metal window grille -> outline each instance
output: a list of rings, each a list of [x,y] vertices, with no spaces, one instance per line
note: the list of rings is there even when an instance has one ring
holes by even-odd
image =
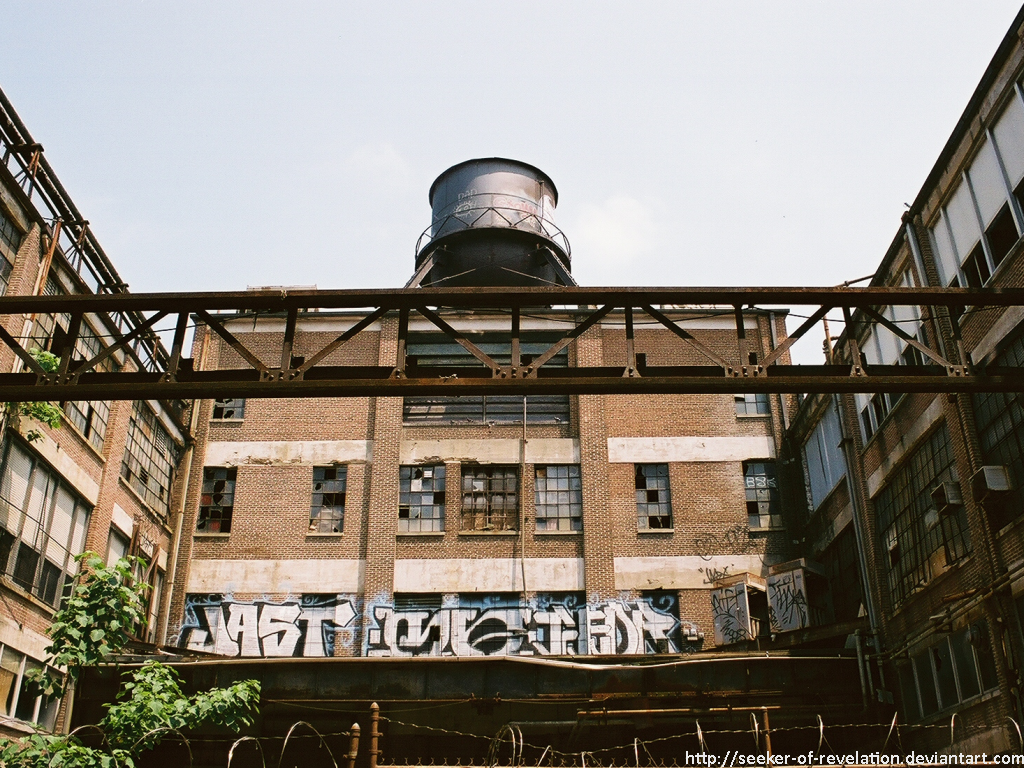
[[[781,501],[775,463],[768,461],[744,462],[745,489],[749,528],[754,529],[762,529],[782,526]]]
[[[535,506],[537,531],[575,531],[582,530],[582,496],[580,470],[579,465],[537,465],[535,469]]]
[[[0,569],[24,589],[49,604],[56,606],[78,568],[73,557],[83,551],[90,509],[57,475],[17,442],[8,439],[5,446],[2,472],[0,476]]]
[[[940,513],[931,499],[931,492],[940,482],[957,482],[956,470],[947,428],[942,425],[921,442],[889,477],[886,483],[875,498],[875,507],[884,547],[888,553],[888,587],[895,607],[934,577],[940,571],[965,556],[972,548],[964,506]]]
[[[635,469],[635,485],[638,521],[638,528],[642,530],[655,529],[672,529],[672,517],[668,468],[668,464],[636,464]]]
[[[524,401],[522,396],[418,397],[404,398],[403,418],[406,423],[461,424],[523,424]],[[410,364],[423,367],[478,367],[482,364],[459,344],[442,333],[410,333],[407,359]],[[537,395],[526,397],[526,419],[528,424],[568,424],[570,416],[569,396],[565,395]],[[481,332],[471,334],[471,341],[500,364],[509,364],[511,360],[511,342],[509,333]],[[542,332],[524,332],[519,340],[523,361],[540,355],[560,339],[560,335]],[[568,367],[568,349],[563,349],[545,365],[551,367]]]
[[[495,466],[477,467],[462,465],[462,496],[461,527],[463,531],[509,531],[518,530],[518,466]]]
[[[313,477],[311,507],[308,533],[343,533],[347,475],[347,466],[313,467]]]
[[[13,221],[4,211],[0,210],[0,295],[6,293],[13,267],[13,263],[21,244],[23,236]]]
[[[121,472],[121,476],[143,499],[151,507],[164,515],[169,512],[170,491],[173,473],[179,457],[179,450],[152,410],[144,402],[136,401],[133,407]]]
[[[232,525],[233,503],[237,472],[236,468],[218,467],[205,467],[204,471],[202,491],[197,527],[197,533],[229,533]]]
[[[221,420],[244,419],[245,399],[241,398],[219,398],[214,401],[212,420]]]
[[[751,394],[737,394],[734,396],[735,400],[735,406],[737,415],[764,415],[769,413],[769,401],[767,393],[755,393]]]
[[[1024,509],[1024,404],[1019,393],[975,393],[973,398],[979,442],[985,464],[1007,466],[1011,478],[1012,490],[1003,499],[986,501],[985,507],[994,529],[998,530],[1017,518]],[[991,366],[1008,366],[1024,364],[1024,330],[1021,330],[994,359]]]
[[[100,451],[103,447],[105,432],[109,418],[110,406],[107,401],[68,401],[63,404],[63,409],[68,417],[88,440]],[[82,323],[81,333],[76,343],[74,358],[88,360],[101,352],[104,348],[97,333],[89,323]],[[114,367],[109,357],[98,366],[98,370],[111,371]]]
[[[399,487],[398,531],[403,532],[444,532],[445,498],[445,464],[425,466],[400,466]]]

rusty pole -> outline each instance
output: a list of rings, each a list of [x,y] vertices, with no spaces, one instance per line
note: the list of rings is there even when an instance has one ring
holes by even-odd
[[[379,706],[375,701],[371,706],[370,745],[369,752],[370,768],[377,768],[379,753],[378,745],[379,739]]]
[[[766,753],[770,765],[770,763],[772,752],[771,746],[769,717],[768,708],[763,708],[763,717],[765,741]]]
[[[353,723],[350,730],[350,742],[348,756],[348,768],[354,768],[355,763],[358,751],[359,740],[361,731],[358,723]]]

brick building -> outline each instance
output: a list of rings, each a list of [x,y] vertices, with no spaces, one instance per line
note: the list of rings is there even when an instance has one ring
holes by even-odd
[[[922,725],[955,722],[952,752],[992,754],[1019,747],[1019,737],[1008,717],[1021,721],[1022,598],[1024,583],[1021,518],[1024,480],[1019,394],[882,394],[815,396],[804,400],[788,436],[793,456],[800,459],[806,476],[806,515],[793,517],[795,536],[804,542],[804,554],[822,563],[827,573],[851,586],[835,602],[836,633],[857,630],[870,654],[867,682],[879,701],[896,701],[903,722]],[[873,278],[877,286],[1020,287],[1024,281],[1024,11],[1006,35]],[[1024,350],[1020,309],[877,308],[910,336],[926,342],[953,362],[996,371],[998,366],[1020,364]],[[845,341],[854,334],[865,365],[920,364],[920,351],[891,331],[870,324],[861,312],[837,342],[834,353],[849,364]],[[921,728],[907,743],[914,747],[948,747],[949,734]]]
[[[680,654],[769,634],[765,588],[772,567],[788,559],[776,460],[782,427],[779,397],[716,395],[629,396],[551,395],[526,397],[436,397],[202,401],[194,413],[195,434],[172,606],[179,646],[234,656],[560,656]],[[430,191],[435,218],[417,258],[415,284],[465,286],[570,283],[568,245],[550,219],[558,194],[547,175],[520,162],[492,159],[465,162],[443,173]],[[402,347],[415,365],[482,366],[472,353],[429,317],[412,315]],[[622,358],[624,316],[610,313],[551,358],[556,367],[600,366]],[[439,319],[495,360],[508,363],[512,355],[510,315],[438,309]],[[666,317],[722,356],[736,352],[736,322],[732,308],[665,307]],[[586,308],[538,307],[522,311],[519,350],[524,365],[553,346]],[[635,352],[642,365],[686,365],[701,363],[701,352],[657,322],[636,323]],[[318,311],[298,315],[292,354],[304,359],[353,326],[362,314]],[[354,339],[345,359],[348,365],[393,365],[400,341],[399,318],[386,316]],[[286,318],[242,314],[220,319],[233,337],[257,354],[279,348]],[[744,320],[750,355],[763,358],[786,335],[783,313],[751,311]],[[198,331],[193,352],[196,370],[246,366],[230,342],[207,327]],[[721,580],[729,581],[732,601],[745,583],[762,604],[751,617],[714,615]]]
[[[49,640],[44,634],[66,585],[78,570],[73,557],[89,549],[113,559],[128,553],[144,558],[144,575],[155,587],[148,597],[149,628],[138,628],[139,642],[153,643],[166,625],[168,604],[164,598],[172,534],[174,474],[185,445],[180,402],[59,402],[61,424],[56,430],[24,415],[3,413],[0,455],[0,733],[26,733],[31,722],[52,729],[58,716],[59,703],[42,699],[26,673],[41,667]],[[96,239],[4,94],[0,92],[0,292],[4,295],[53,295],[126,292],[126,288]],[[142,322],[135,314],[39,315],[4,315],[3,332],[24,342],[26,349],[48,351],[62,360],[84,360],[99,354],[112,333],[129,333]],[[105,369],[159,370],[167,358],[155,337],[144,337],[127,353],[115,353],[104,362]],[[0,371],[20,371],[26,364],[5,344],[0,351]],[[73,349],[67,340],[71,323],[81,323]]]

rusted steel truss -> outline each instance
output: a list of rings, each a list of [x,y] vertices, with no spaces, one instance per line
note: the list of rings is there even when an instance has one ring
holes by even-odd
[[[455,395],[819,392],[910,392],[1016,391],[1024,389],[1024,368],[980,369],[966,363],[955,318],[949,307],[995,308],[1024,305],[1024,289],[794,288],[644,288],[604,289],[543,287],[502,289],[448,288],[354,291],[243,292],[187,294],[130,294],[0,298],[0,318],[66,311],[72,318],[63,349],[73,349],[83,316],[92,313],[135,313],[144,320],[128,333],[116,334],[104,351],[85,361],[62,355],[59,370],[47,373],[17,339],[0,327],[0,342],[10,347],[23,363],[22,372],[0,374],[0,401],[170,398]],[[843,311],[849,328],[882,325],[919,351],[925,365],[869,366],[855,343],[858,333],[844,333],[832,365],[784,365],[789,348],[833,309]],[[477,367],[421,367],[406,353],[411,318],[418,317],[466,349],[481,364]],[[780,306],[817,307],[792,334],[764,356],[748,343],[743,319],[752,312]],[[636,351],[635,326],[641,319],[681,337],[708,361],[704,366],[652,366]],[[175,329],[165,372],[100,371],[98,364],[172,322]],[[567,345],[604,320],[605,331],[624,334],[624,355],[601,367],[547,365]],[[398,339],[396,358],[385,365],[338,365],[348,342],[387,316],[396,318]],[[248,369],[196,371],[184,345],[192,322],[207,326],[238,353]],[[914,305],[944,319],[953,339],[948,353],[920,342],[878,310],[892,305]],[[293,350],[305,311],[345,311],[355,324],[314,354],[295,358]],[[508,317],[511,355],[508,363],[495,360],[458,327],[468,311]],[[562,338],[531,360],[520,355],[520,325],[524,313],[552,313],[568,323]],[[284,317],[284,333],[260,335],[281,345],[271,360],[251,349],[228,328],[228,320],[249,317]],[[711,311],[733,316],[737,333],[733,353],[712,350],[700,330],[683,328],[677,318]]]

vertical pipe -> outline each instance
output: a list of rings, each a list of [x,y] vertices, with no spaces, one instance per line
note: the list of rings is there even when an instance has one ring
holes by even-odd
[[[862,696],[862,702],[865,710],[869,705],[869,699],[865,668],[866,664],[862,640],[861,630],[857,629],[854,633],[858,667]]]
[[[370,745],[369,752],[370,768],[377,768],[379,752],[378,746],[379,740],[379,732],[378,728],[379,722],[379,706],[375,701],[371,706]]]
[[[355,763],[358,752],[358,748],[360,735],[360,726],[355,722],[350,729],[350,738],[349,751],[347,755],[348,761],[347,768],[354,768]]]

